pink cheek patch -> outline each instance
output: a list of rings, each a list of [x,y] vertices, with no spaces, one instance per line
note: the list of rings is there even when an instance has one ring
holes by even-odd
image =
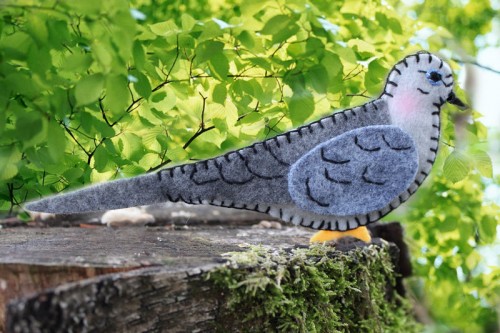
[[[414,112],[418,110],[419,101],[416,95],[406,91],[402,91],[395,95],[392,101],[391,101],[394,108],[394,111],[398,113],[399,115],[407,117],[411,116]]]

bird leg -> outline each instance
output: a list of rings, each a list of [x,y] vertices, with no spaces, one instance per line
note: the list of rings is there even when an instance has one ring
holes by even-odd
[[[311,237],[310,242],[311,243],[327,242],[330,241],[337,240],[344,237],[353,237],[363,241],[366,243],[371,243],[371,238],[370,234],[368,230],[364,225],[355,229],[344,231],[339,231],[323,230],[319,231]]]

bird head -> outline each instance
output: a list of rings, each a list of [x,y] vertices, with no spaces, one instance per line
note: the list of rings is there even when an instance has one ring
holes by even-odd
[[[420,52],[406,57],[395,65],[389,74],[384,91],[381,97],[385,99],[399,110],[424,110],[429,109],[435,106],[439,108],[446,102],[453,104],[461,108],[466,108],[466,106],[455,94],[453,90],[454,83],[453,74],[450,66],[437,56],[427,52]]]

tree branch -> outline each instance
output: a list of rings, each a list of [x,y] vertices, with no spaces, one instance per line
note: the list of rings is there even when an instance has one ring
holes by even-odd
[[[452,58],[452,60],[461,64],[470,64],[478,67],[496,74],[500,74],[500,70],[497,70],[495,69],[481,64],[476,61],[472,60],[464,60],[456,58]]]
[[[203,95],[200,91],[199,93],[203,100],[201,116],[201,121],[200,125],[198,129],[188,141],[183,145],[183,149],[185,149],[198,137],[202,134],[214,128],[215,128],[215,126],[205,127],[205,117],[206,103],[207,97],[203,96]]]
[[[173,81],[168,80],[174,67],[178,60],[180,52],[179,45],[179,36],[177,33],[176,38],[176,55],[167,73],[164,81],[153,89],[152,92],[154,92],[160,89],[167,84]]]
[[[103,96],[101,99],[100,97],[98,101],[99,105],[99,108],[101,112],[102,117],[103,119],[109,127],[113,127],[116,123],[111,124],[108,119],[105,113],[104,106],[102,102],[104,98]]]

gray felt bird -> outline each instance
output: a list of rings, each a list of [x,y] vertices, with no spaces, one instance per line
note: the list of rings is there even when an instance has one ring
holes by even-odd
[[[418,188],[431,171],[437,153],[440,134],[440,108],[447,101],[462,107],[465,105],[453,93],[453,76],[449,65],[433,54],[421,52],[406,57],[394,66],[388,76],[384,90],[380,97],[363,105],[332,114],[317,121],[244,148],[207,160],[177,166],[141,176],[104,183],[27,204],[25,209],[32,211],[66,214],[113,209],[171,201],[180,201],[192,204],[205,204],[258,211],[297,225],[322,230],[313,237],[311,241],[324,241],[348,235],[369,241],[370,237],[365,225],[378,220],[407,200]]]

